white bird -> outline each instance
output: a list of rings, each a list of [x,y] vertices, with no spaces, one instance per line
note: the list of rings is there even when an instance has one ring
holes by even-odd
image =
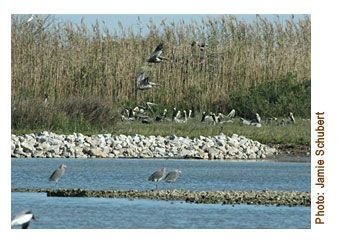
[[[240,123],[244,125],[250,125],[251,123],[252,122],[243,118],[240,118]]]
[[[190,108],[188,114],[188,119],[191,119],[192,111]]]
[[[11,222],[11,226],[20,225],[22,229],[27,229],[31,221],[32,220],[36,220],[35,216],[34,215],[31,211],[23,211],[15,216],[15,217]]]
[[[221,113],[217,113],[219,114],[216,116],[216,122],[221,123],[221,124],[225,122],[225,121],[222,120],[225,118],[225,115]]]
[[[230,118],[234,118],[236,113],[235,109],[232,109],[226,117],[232,119]]]
[[[259,114],[257,113],[256,112],[256,117],[257,123],[260,123],[261,122],[261,118]]]
[[[278,119],[279,118],[273,117],[269,117],[266,121],[266,123],[270,125],[270,124],[277,123]]]
[[[216,118],[216,114],[211,112],[209,113],[211,114],[207,114],[205,111],[204,113],[203,111],[202,116],[201,122],[213,123],[215,125],[217,120]]]
[[[184,115],[184,119],[179,119],[181,118],[177,117],[178,114],[180,117],[180,111],[178,111],[178,112],[174,120],[176,123],[186,123],[187,121],[187,115],[186,110],[183,110]]]
[[[159,122],[160,121],[161,121],[165,120],[167,113],[167,109],[164,109],[162,114],[159,115],[161,116],[156,116],[155,120]]]
[[[138,76],[137,81],[137,89],[141,90],[145,90],[150,89],[154,86],[158,86],[159,84],[151,82],[148,77],[145,76],[145,73],[142,73]]]
[[[176,114],[175,119],[179,119],[181,116],[181,111],[179,109]]]
[[[295,123],[295,119],[293,114],[291,111],[289,114],[289,118],[292,124],[293,123],[294,124]]]
[[[32,13],[31,17],[27,20],[27,23],[29,23],[34,19],[34,15]]]

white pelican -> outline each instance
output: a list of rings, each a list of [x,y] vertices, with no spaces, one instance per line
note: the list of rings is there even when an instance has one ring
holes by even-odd
[[[289,114],[289,118],[292,124],[293,123],[294,124],[295,123],[295,119],[293,114],[291,111]]]
[[[234,118],[236,113],[235,109],[232,109],[226,117],[232,119],[230,118]]]
[[[179,110],[174,120],[176,123],[186,123],[187,121],[187,115],[186,110],[183,110],[184,115],[184,119],[180,119],[179,116],[180,118],[180,112]]]
[[[260,123],[261,122],[261,118],[259,114],[257,113],[256,112],[256,117],[257,123]]]

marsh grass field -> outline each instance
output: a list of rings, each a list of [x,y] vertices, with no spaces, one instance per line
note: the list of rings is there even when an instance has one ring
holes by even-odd
[[[28,15],[12,15],[12,85],[11,92],[12,134],[28,133],[46,130],[64,134],[76,132],[87,134],[105,133],[124,134],[195,136],[211,136],[223,133],[227,135],[238,134],[268,144],[310,145],[310,141],[311,79],[311,21],[308,15],[301,18],[288,18],[283,21],[278,17],[271,20],[259,15],[252,21],[247,22],[232,15],[205,18],[187,23],[183,21],[154,23],[151,18],[144,31],[119,24],[119,28],[112,30],[103,23],[98,21],[89,27],[84,21],[78,24],[59,21],[52,16],[37,15],[28,23]],[[195,119],[183,125],[170,122],[143,124],[139,122],[120,122],[120,115],[124,108],[143,104],[148,101],[157,103],[154,116],[162,112],[164,108],[192,109],[195,114]],[[237,119],[232,123],[217,125],[202,124],[199,120],[202,111],[227,113],[232,109],[236,109],[237,117],[252,118],[257,111],[263,119],[271,117],[286,118],[290,112],[294,112],[296,125],[264,125],[260,128],[240,125]],[[153,81],[160,83],[159,87],[144,92],[136,91],[136,78],[141,71],[145,71]],[[145,60],[160,42],[164,43],[164,55],[168,60],[162,64],[148,65]],[[137,17],[136,27],[142,25]],[[45,103],[46,94],[48,99]]]

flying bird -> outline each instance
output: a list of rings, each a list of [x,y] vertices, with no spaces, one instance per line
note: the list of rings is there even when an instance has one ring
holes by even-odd
[[[145,76],[145,73],[141,73],[138,77],[136,82],[137,86],[137,89],[142,90],[146,90],[150,89],[154,86],[158,86],[159,84],[151,82],[149,79],[149,77]]]
[[[22,229],[27,229],[29,225],[32,220],[36,220],[36,218],[32,212],[30,211],[23,211],[15,216],[15,217],[11,222],[11,226],[20,225]]]
[[[167,60],[166,58],[161,56],[163,48],[163,43],[160,43],[156,48],[152,54],[150,56],[147,61],[147,62],[152,63],[159,63],[163,61],[163,60]]]

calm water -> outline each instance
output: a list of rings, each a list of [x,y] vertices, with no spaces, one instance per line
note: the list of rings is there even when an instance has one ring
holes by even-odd
[[[162,167],[172,170],[178,168],[182,169],[182,175],[175,184],[159,183],[158,189],[220,190],[229,189],[238,190],[262,190],[260,189],[310,191],[310,163],[274,162],[265,162],[181,160],[140,160],[126,159],[122,160],[104,159],[88,159],[84,160],[74,159],[12,159],[12,188],[70,188],[138,190],[155,189],[155,184],[147,181],[148,175]],[[26,209],[30,209],[40,218],[31,224],[30,228],[160,228],[310,228],[310,207],[288,207],[241,205],[213,205],[193,204],[176,201],[137,200],[96,198],[59,198],[47,197],[45,193],[12,193],[12,217],[19,212]],[[55,168],[62,163],[67,164],[67,169],[65,174],[57,185],[49,182],[48,178]]]

